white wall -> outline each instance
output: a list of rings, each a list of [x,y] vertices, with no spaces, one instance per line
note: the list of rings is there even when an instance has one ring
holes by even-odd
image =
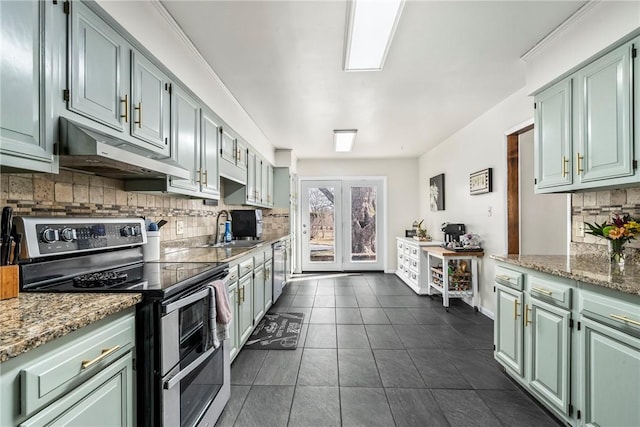
[[[387,206],[386,219],[387,223],[385,271],[396,271],[396,251],[395,236],[404,236],[404,229],[410,229],[413,222],[418,216],[418,201],[416,197],[418,190],[415,178],[418,173],[418,159],[359,160],[344,160],[328,159],[320,160],[298,159],[298,176],[302,177],[385,176],[387,180]]]
[[[217,114],[268,161],[274,164],[274,147],[220,80],[189,46],[155,5],[153,1],[120,1],[98,0],[96,2],[189,88],[196,94]]]
[[[568,214],[570,195],[564,194],[534,194],[534,132],[532,130],[518,136],[520,184],[519,188],[520,204],[519,208],[520,214],[520,255],[566,255],[568,251],[568,233],[570,218]]]
[[[577,17],[568,25],[530,54],[526,59],[526,69],[527,93],[532,93],[569,70],[621,39],[640,27],[640,1],[607,1],[593,2],[587,5],[586,12]]]
[[[439,226],[444,222],[465,223],[469,232],[480,234],[485,254],[480,264],[480,305],[491,313],[494,313],[495,304],[492,289],[494,261],[489,258],[489,254],[502,254],[507,252],[506,239],[506,131],[533,117],[532,101],[523,88],[481,116],[436,147],[420,157],[418,178],[420,205],[420,218],[424,217],[428,231],[435,239],[442,240],[443,236]],[[445,173],[445,210],[437,212],[430,211],[428,194],[429,178],[441,173]],[[469,174],[489,167],[493,169],[493,189],[492,193],[470,196],[469,191]]]

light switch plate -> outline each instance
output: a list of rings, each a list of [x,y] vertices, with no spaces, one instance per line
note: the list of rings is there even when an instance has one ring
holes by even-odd
[[[183,221],[176,221],[176,233],[177,235],[181,235],[184,234],[184,225]]]

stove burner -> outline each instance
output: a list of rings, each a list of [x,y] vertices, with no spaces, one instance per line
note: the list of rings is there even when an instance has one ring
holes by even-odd
[[[96,273],[92,273],[75,277],[73,280],[75,287],[84,288],[92,288],[110,286],[121,283],[127,280],[127,273],[115,272],[100,272]]]

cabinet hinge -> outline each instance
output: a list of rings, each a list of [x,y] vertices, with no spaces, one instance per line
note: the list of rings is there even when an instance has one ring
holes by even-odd
[[[537,178],[534,178],[534,185],[537,185]]]
[[[63,100],[68,101],[70,100],[70,91],[68,89],[64,89],[66,90],[63,90]]]
[[[58,1],[57,0],[53,0],[53,4],[56,5],[58,4]]]
[[[164,139],[165,141],[165,145],[168,145],[168,138],[165,137]]]
[[[570,319],[569,322],[569,328],[573,328],[574,324],[574,323],[573,319]]]
[[[65,1],[63,4],[63,12],[68,15],[70,14],[70,3],[69,1]]]
[[[168,86],[168,91],[171,96],[172,93],[172,85],[170,82]]]
[[[495,343],[493,346],[493,349],[495,352],[496,348]]]
[[[537,103],[534,102],[534,109],[538,108],[537,107]]]
[[[632,58],[635,58],[637,55],[637,49],[634,47],[633,47],[631,52],[632,54]]]
[[[496,290],[496,288],[494,285],[493,287],[493,291],[495,294]]]
[[[580,331],[581,329],[581,322],[577,322],[577,330]]]
[[[571,404],[569,404],[568,415],[571,416],[573,412],[573,405]]]
[[[579,409],[577,412],[577,419],[581,419],[581,412]]]
[[[637,160],[633,160],[633,164],[632,162],[633,168],[634,170],[638,168],[638,165]]]

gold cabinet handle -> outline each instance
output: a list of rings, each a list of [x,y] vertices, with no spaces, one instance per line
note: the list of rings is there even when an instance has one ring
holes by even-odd
[[[519,313],[518,315],[518,308],[519,304],[520,304],[518,300],[516,300],[518,299],[514,300],[514,320],[517,320],[520,315]]]
[[[525,319],[524,324],[525,322],[525,327],[528,325],[533,323],[530,319],[531,308],[526,304],[525,305]]]
[[[553,294],[553,292],[542,288],[532,287],[532,290],[545,295],[552,296]]]
[[[199,168],[196,172],[196,173],[198,176],[196,180],[197,183],[201,183],[202,181],[202,172]]]
[[[241,302],[244,303],[245,301],[245,286],[242,286],[241,291]]]
[[[121,99],[121,103],[124,103],[124,114],[121,114],[120,118],[124,118],[125,123],[129,122],[128,121],[128,98],[128,94],[125,94],[124,99]]]
[[[640,322],[629,318],[625,316],[622,316],[613,314],[609,316],[611,317],[611,318],[622,321],[627,322],[634,325],[640,326]]]
[[[141,128],[142,124],[142,109],[141,102],[139,102],[137,106],[133,108],[137,111],[138,111],[138,120],[133,122],[135,123],[133,124],[138,124],[138,127]]]
[[[91,360],[83,360],[81,365],[81,369],[86,369],[95,364],[99,362],[113,353],[120,349],[121,345],[117,345],[115,346],[107,349],[103,349],[100,355],[95,358]]]
[[[510,277],[506,275],[496,275],[496,278],[507,281],[510,281]]]
[[[208,170],[205,170],[204,173],[204,185],[207,186],[208,184]]]
[[[568,174],[568,168],[567,170],[569,160],[564,156],[563,155],[562,168],[562,177],[566,177]]]
[[[581,165],[581,163],[584,158],[584,156],[581,156],[580,153],[577,153],[577,174],[580,175],[584,170]]]

